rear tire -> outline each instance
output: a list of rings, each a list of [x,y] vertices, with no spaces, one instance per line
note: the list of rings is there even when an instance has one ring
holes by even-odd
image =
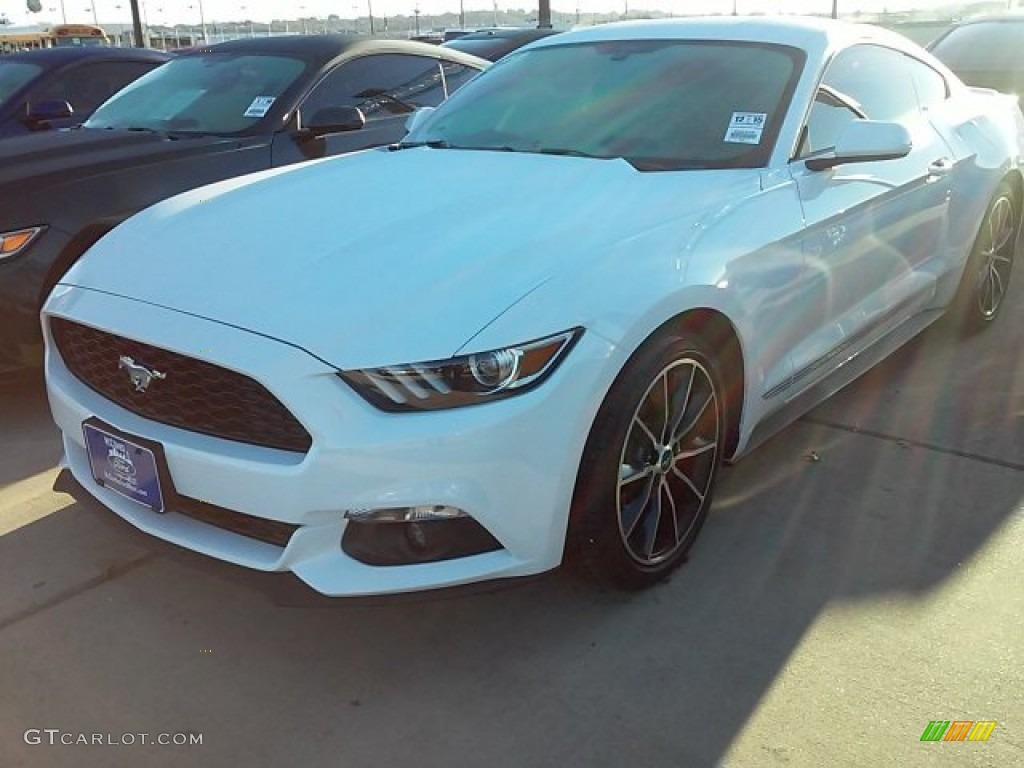
[[[950,309],[951,320],[960,331],[966,334],[975,333],[989,326],[996,318],[1003,304],[1009,285],[1017,242],[1021,214],[1017,197],[1005,179],[999,186],[988,208],[966,264],[964,273]]]
[[[598,581],[623,589],[641,589],[664,579],[685,560],[706,517],[721,464],[727,420],[726,405],[719,366],[701,338],[685,333],[672,332],[653,337],[633,355],[614,383],[596,417],[585,448],[575,488],[567,542],[567,561]]]

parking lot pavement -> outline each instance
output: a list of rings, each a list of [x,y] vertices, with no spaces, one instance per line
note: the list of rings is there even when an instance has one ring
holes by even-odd
[[[1011,310],[985,335],[961,343],[935,330],[725,473],[711,518],[687,565],[669,583],[636,595],[599,592],[562,574],[472,593],[440,593],[385,600],[332,601],[315,596],[289,576],[254,573],[178,550],[144,536],[113,516],[90,512],[47,490],[60,449],[37,382],[0,392],[0,691],[0,766],[522,766],[1024,765],[1024,597],[1020,588],[1024,557],[1024,367],[1018,340],[1024,321],[1024,280],[1017,276]],[[922,743],[920,737],[931,720],[997,720],[985,743]],[[142,745],[141,734],[201,736],[201,746]],[[95,733],[111,744],[60,745]]]

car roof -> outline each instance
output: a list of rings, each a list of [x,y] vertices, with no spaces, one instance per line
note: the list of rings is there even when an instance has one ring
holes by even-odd
[[[530,40],[542,38],[559,33],[558,31],[550,28],[494,28],[474,31],[461,36],[455,39],[465,41],[495,39],[523,39]]]
[[[1018,14],[1000,14],[974,17],[956,22],[953,28],[982,23],[990,23],[994,22],[1005,23],[1019,23],[1024,22],[1024,14],[1016,13]]]
[[[474,56],[450,49],[442,49],[434,45],[406,40],[375,39],[365,36],[347,34],[325,34],[321,35],[299,35],[247,38],[241,38],[209,46],[203,46],[181,53],[179,57],[198,56],[212,51],[230,53],[253,53],[296,57],[316,66],[322,66],[343,55],[349,54],[394,53],[418,54],[432,58],[443,58],[480,67],[488,65],[487,61]]]
[[[786,45],[817,54],[860,42],[872,42],[905,51],[920,51],[920,47],[899,33],[871,25],[817,17],[785,16],[770,16],[760,17],[727,16],[625,21],[574,30],[539,40],[531,45],[536,48],[577,43],[637,39],[693,39],[771,43]]]
[[[554,29],[534,29],[516,30],[490,30],[466,35],[441,44],[443,48],[459,50],[494,61],[500,59],[526,45],[558,33]]]
[[[137,48],[121,48],[102,46],[73,47],[68,46],[17,52],[4,55],[2,60],[13,60],[30,62],[46,68],[60,67],[66,64],[90,59],[95,60],[122,60],[163,62],[171,58],[169,54],[157,50]]]

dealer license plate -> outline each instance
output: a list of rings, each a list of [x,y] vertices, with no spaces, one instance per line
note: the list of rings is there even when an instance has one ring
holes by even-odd
[[[93,476],[99,484],[159,513],[165,511],[157,460],[153,451],[130,440],[97,427],[85,422],[83,431]]]

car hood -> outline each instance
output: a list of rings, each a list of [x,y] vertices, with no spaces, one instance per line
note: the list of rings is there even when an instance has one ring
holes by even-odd
[[[679,246],[685,234],[673,222],[757,190],[758,171],[642,173],[623,161],[522,154],[422,148],[395,152],[379,149],[231,179],[173,197],[133,217],[105,237],[63,278],[62,283],[101,290],[238,326],[297,345],[337,367],[348,368],[447,358],[510,306],[562,269],[579,275],[579,290],[586,291],[586,264],[616,242],[660,227]]]
[[[34,187],[49,180],[60,182],[94,173],[105,173],[120,167],[165,161],[171,157],[209,151],[213,145],[238,145],[239,139],[209,136],[192,136],[172,139],[168,135],[144,131],[110,130],[79,128],[80,129],[47,131],[5,139],[0,143],[0,186],[16,194],[23,194],[27,185]]]

